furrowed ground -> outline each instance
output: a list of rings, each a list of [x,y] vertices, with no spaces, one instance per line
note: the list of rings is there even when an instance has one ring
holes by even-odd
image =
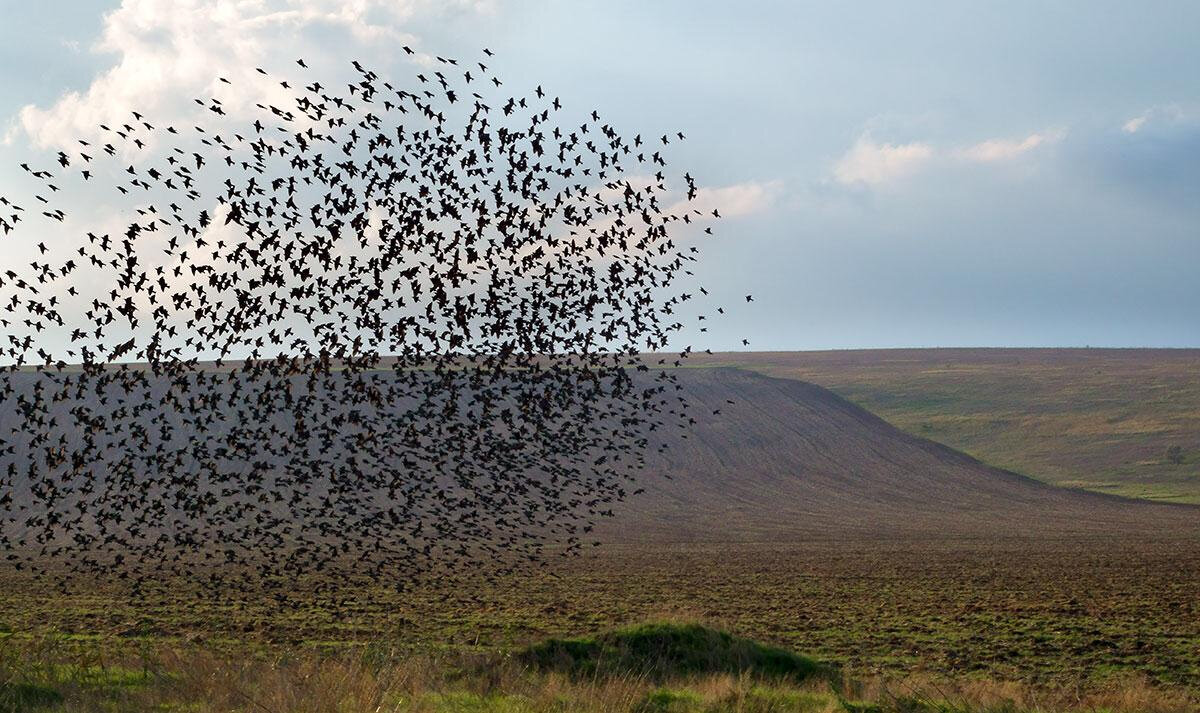
[[[490,584],[457,583],[399,595],[385,589],[352,593],[347,603],[320,602],[295,609],[275,607],[267,597],[218,601],[181,594],[158,594],[137,602],[112,589],[59,595],[42,585],[7,578],[0,601],[0,628],[11,645],[50,640],[67,650],[116,652],[161,643],[196,645],[235,652],[293,649],[334,652],[381,644],[416,651],[509,651],[550,636],[578,635],[666,616],[696,620],[841,664],[853,675],[925,673],[1084,686],[1139,675],[1156,684],[1200,693],[1200,548],[1190,541],[1124,543],[1098,540],[1054,542],[885,542],[612,547]]]
[[[895,349],[810,352],[739,353],[696,357],[696,363],[739,366],[770,375],[811,381],[838,393],[913,435],[943,443],[993,465],[1059,485],[1133,497],[1200,504],[1200,350],[1120,349]]]

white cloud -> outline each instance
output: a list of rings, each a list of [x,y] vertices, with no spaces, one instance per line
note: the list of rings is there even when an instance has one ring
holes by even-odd
[[[752,181],[720,187],[699,188],[689,207],[708,213],[717,209],[723,217],[737,217],[761,213],[770,207],[781,192],[782,186],[781,181],[757,182]]]
[[[1147,114],[1144,114],[1130,119],[1122,125],[1122,130],[1127,133],[1132,134],[1138,132],[1147,121],[1149,117]]]
[[[849,186],[879,186],[908,176],[930,165],[943,169],[950,168],[957,162],[989,164],[1013,160],[1034,150],[1061,140],[1066,134],[1065,130],[1052,129],[1013,139],[994,138],[963,146],[939,148],[927,141],[917,141],[901,144],[877,142],[866,132],[855,143],[833,166],[833,179],[838,183]]]
[[[1015,139],[1004,139],[996,138],[983,141],[967,147],[958,152],[958,156],[966,160],[980,162],[991,162],[1012,160],[1040,146],[1057,141],[1065,134],[1060,131],[1046,131],[1048,132],[1035,133],[1023,138]]]
[[[688,200],[680,185],[673,186],[665,195],[667,206],[664,213],[679,215],[687,211],[697,210],[706,215],[717,209],[723,217],[738,217],[761,213],[773,207],[783,190],[782,180],[750,181],[722,186],[698,186],[694,199]],[[632,174],[621,177],[635,190],[642,190],[658,183],[656,178],[650,175]],[[619,198],[624,188],[605,188],[597,192],[603,197],[614,200]],[[614,220],[610,218],[595,224],[605,227],[613,224]]]
[[[291,67],[298,56],[318,57],[329,50],[305,33],[333,30],[348,34],[356,44],[352,47],[338,45],[337,63],[344,64],[350,51],[376,63],[400,52],[400,44],[415,43],[415,38],[401,29],[415,14],[452,11],[488,12],[493,3],[470,0],[439,2],[432,0],[324,0],[123,0],[122,4],[104,17],[102,36],[92,49],[100,55],[115,55],[115,63],[96,77],[87,89],[63,94],[51,107],[25,106],[18,115],[19,126],[42,148],[72,144],[75,138],[94,135],[100,123],[125,122],[133,109],[164,122],[183,115],[194,97],[219,96],[229,114],[236,115],[264,97],[263,81],[255,74],[255,66]],[[232,85],[217,84],[218,75],[231,79]],[[274,82],[266,83],[269,91],[282,91]]]
[[[873,185],[881,184],[910,174],[933,157],[935,151],[929,144],[918,142],[903,144],[876,143],[869,135],[862,135],[847,153],[838,160],[833,169],[834,178],[840,183],[848,185],[862,184]]]
[[[1148,129],[1182,123],[1194,123],[1200,115],[1200,106],[1193,104],[1170,103],[1153,106],[1123,123],[1121,127],[1126,134],[1134,134]]]

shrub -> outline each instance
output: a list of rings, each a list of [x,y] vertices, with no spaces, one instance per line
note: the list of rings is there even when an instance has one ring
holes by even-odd
[[[23,683],[0,684],[0,713],[32,711],[44,707],[54,706],[62,701],[62,695],[54,689],[38,685]]]
[[[527,649],[518,655],[523,663],[537,669],[562,671],[575,675],[634,675],[660,681],[676,677],[722,673],[738,674],[745,673],[762,677],[783,678],[799,681],[830,671],[828,667],[798,654],[695,624],[649,623],[604,633],[589,638],[567,639],[551,639]]]

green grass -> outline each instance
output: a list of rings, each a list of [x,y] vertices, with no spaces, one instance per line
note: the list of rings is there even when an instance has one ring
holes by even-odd
[[[702,710],[704,706],[703,700],[697,694],[684,690],[658,689],[648,693],[633,709],[635,713],[691,713]]]
[[[0,670],[7,669],[7,675],[0,675],[0,681],[8,679],[7,683],[0,683],[0,713],[18,713],[22,711],[55,710],[69,696],[85,696],[96,701],[112,704],[119,710],[120,704],[131,694],[160,682],[143,670],[135,670],[117,666],[104,666],[76,663],[65,663],[41,660],[24,666],[1,666]]]
[[[4,713],[185,713],[355,713],[362,711],[398,713],[613,713],[1101,713],[1193,713],[1200,699],[1131,682],[1092,691],[1015,685],[978,678],[954,680],[867,681],[813,676],[821,667],[808,657],[692,623],[654,622],[565,641],[546,641],[527,649],[537,667],[510,656],[456,656],[369,652],[328,656],[283,648],[262,660],[216,654],[200,648],[172,647],[144,654],[141,666],[97,666],[55,648],[5,649],[0,666],[0,710]],[[572,664],[566,674],[553,665],[566,652],[591,664],[583,670]],[[605,656],[622,665],[602,665]]]
[[[0,687],[0,713],[18,713],[22,711],[32,711],[57,705],[62,702],[63,697],[56,689],[48,686],[30,683],[2,683]]]
[[[724,673],[802,681],[821,673],[829,673],[829,668],[812,659],[777,647],[769,646],[694,623],[655,622],[614,630],[589,637],[566,639],[553,638],[528,648],[518,654],[518,660],[540,670],[558,670],[578,676],[629,675],[660,681],[678,677]]]

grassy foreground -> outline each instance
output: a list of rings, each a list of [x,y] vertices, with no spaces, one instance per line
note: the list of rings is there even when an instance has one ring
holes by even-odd
[[[853,681],[842,676],[837,668],[794,653],[691,623],[659,622],[605,632],[595,636],[547,641],[511,654],[420,654],[391,650],[379,643],[330,657],[296,651],[276,651],[271,655],[233,657],[194,646],[153,649],[111,659],[69,653],[50,641],[18,643],[11,639],[0,642],[0,712],[166,711],[300,713],[382,713],[386,711],[538,713],[556,711],[654,713],[782,712],[839,713],[1177,713],[1195,710],[1200,701],[1182,692],[1157,689],[1138,680],[1117,681],[1093,690],[1039,688],[982,679],[954,680],[921,679]]]

